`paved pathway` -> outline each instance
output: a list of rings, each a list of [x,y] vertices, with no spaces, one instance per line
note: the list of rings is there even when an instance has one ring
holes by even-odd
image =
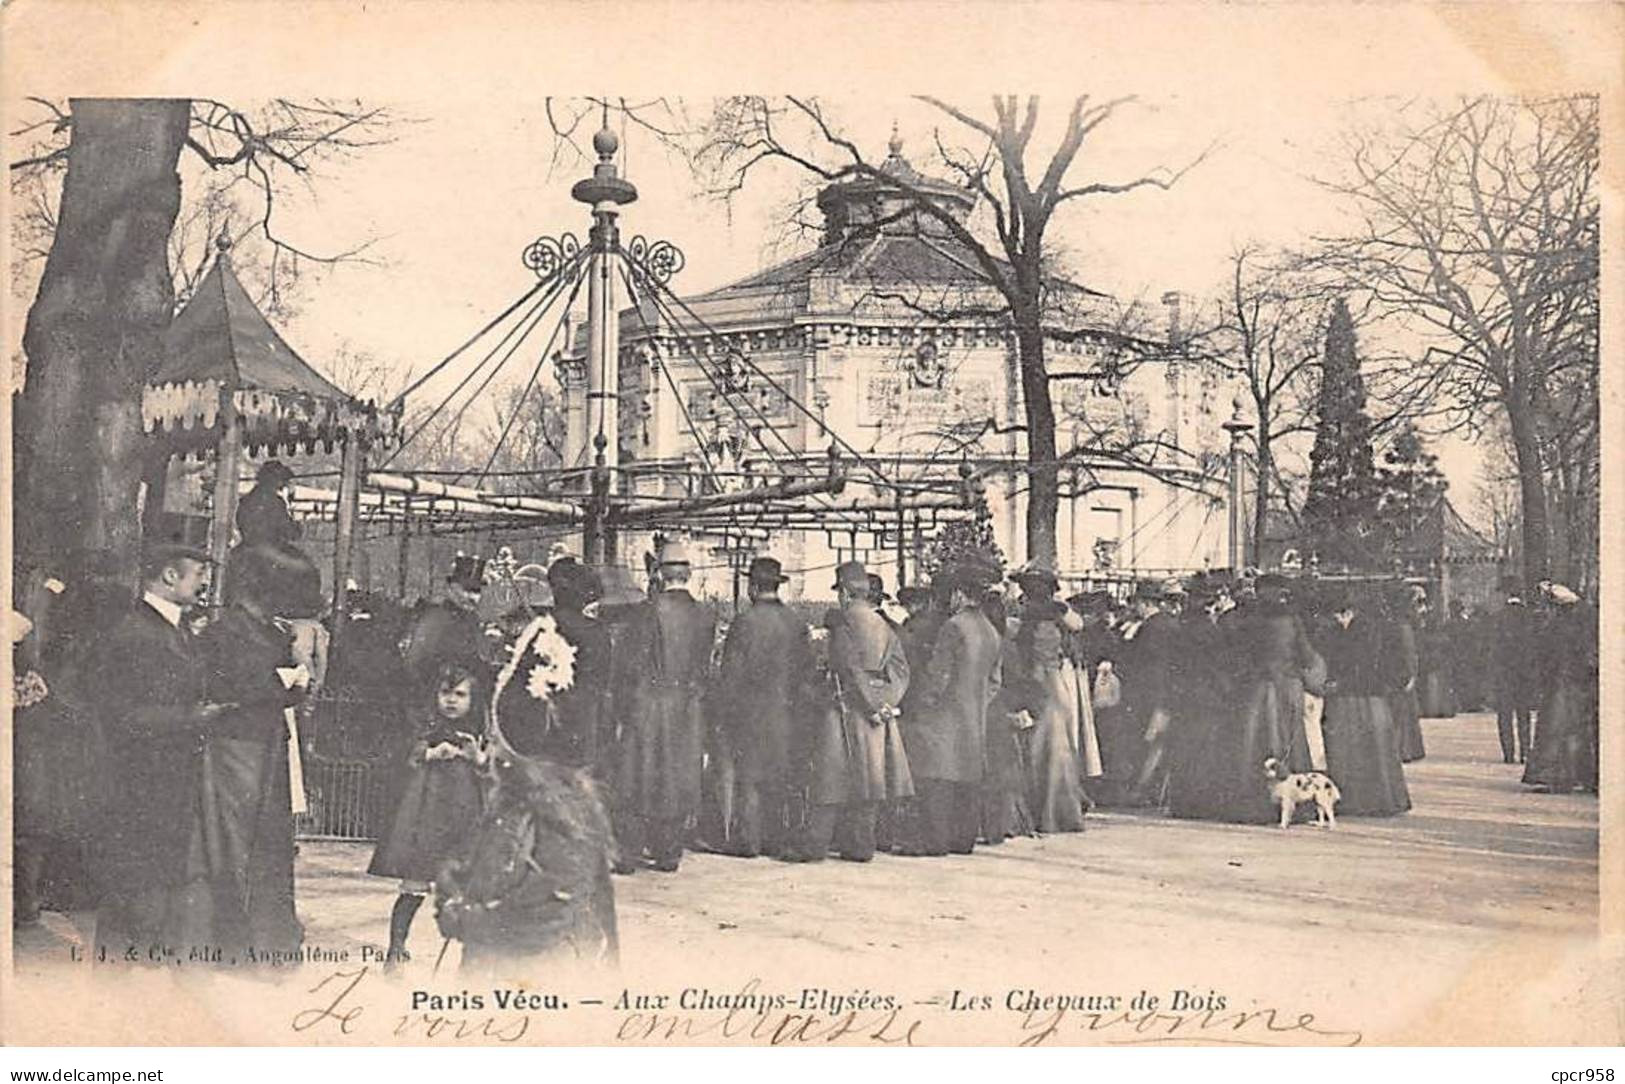
[[[1181,821],[1149,813],[1092,814],[1083,833],[1017,840],[967,856],[927,859],[882,856],[866,866],[835,861],[809,866],[691,854],[675,876],[648,872],[616,880],[625,967],[679,983],[778,974],[810,975],[911,989],[922,997],[982,988],[1002,1000],[1009,987],[1025,984],[1056,992],[1186,989],[1260,1004],[1277,984],[1316,1011],[1342,1015],[1367,1035],[1404,1040],[1435,1028],[1488,1042],[1506,1041],[1537,1012],[1554,1010],[1592,973],[1598,905],[1598,801],[1593,795],[1533,795],[1518,784],[1519,769],[1500,763],[1491,717],[1426,720],[1427,759],[1406,768],[1415,807],[1409,815],[1385,819],[1342,818],[1336,832]],[[332,948],[383,943],[394,885],[363,874],[368,847],[306,842],[299,861],[300,908],[310,943]],[[20,960],[61,951],[59,937],[82,936],[81,923],[50,915],[50,926],[19,937]],[[416,982],[424,982],[441,944],[426,907],[410,941]]]

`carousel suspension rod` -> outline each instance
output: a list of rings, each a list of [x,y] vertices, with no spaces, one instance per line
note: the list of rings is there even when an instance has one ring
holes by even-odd
[[[846,484],[843,476],[837,476],[807,481],[776,483],[739,492],[667,501],[653,501],[624,505],[613,510],[612,517],[619,521],[629,517],[681,515],[690,514],[716,508],[758,504],[804,496],[840,493]]]
[[[490,506],[509,511],[528,512],[560,517],[569,522],[579,522],[583,517],[582,509],[572,503],[535,497],[491,493],[457,485],[418,478],[413,476],[376,472],[367,474],[366,486],[386,492],[441,498],[448,498]]]

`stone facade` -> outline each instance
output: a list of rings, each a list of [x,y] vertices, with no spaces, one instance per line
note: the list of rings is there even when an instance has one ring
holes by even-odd
[[[1002,307],[937,224],[891,213],[873,192],[853,184],[828,189],[820,202],[831,225],[824,247],[709,294],[658,305],[648,298],[621,313],[619,445],[624,485],[643,495],[681,496],[825,470],[831,430],[860,455],[842,452],[849,482],[840,501],[891,499],[890,492],[863,484],[876,474],[950,492],[965,461],[982,474],[999,545],[1016,564],[1025,556],[1025,475],[1003,467],[1024,462],[1023,413],[1014,339],[997,314]],[[1141,314],[1099,294],[1063,283],[1071,316],[1046,349],[1051,372],[1078,374],[1053,383],[1059,450],[1069,459],[1058,523],[1058,564],[1063,575],[1220,567],[1225,561],[1224,457],[1228,439],[1222,428],[1231,397],[1211,369],[1128,330]],[[827,596],[835,562],[855,554],[897,586],[897,515],[852,524],[835,515],[817,530],[753,532],[743,512],[729,542],[733,550],[770,552],[796,573],[791,592]],[[557,364],[568,419],[566,461],[583,467],[592,461],[585,419],[584,337]],[[907,577],[913,579],[912,547],[941,521],[924,514],[901,518]],[[725,595],[732,575],[721,557],[701,573],[707,591]],[[622,538],[620,558],[634,562],[646,539]],[[911,172],[895,144],[887,167]],[[1127,450],[1114,458],[1081,451],[1103,447]],[[1125,453],[1153,470],[1122,464]],[[964,197],[941,185],[944,200]]]

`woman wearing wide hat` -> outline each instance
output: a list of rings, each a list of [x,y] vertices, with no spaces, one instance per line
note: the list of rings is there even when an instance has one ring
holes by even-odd
[[[1035,830],[1041,833],[1082,831],[1088,802],[1080,778],[1080,691],[1076,671],[1063,653],[1064,641],[1061,622],[1067,611],[1062,603],[1039,599],[1024,605],[1012,655],[1008,656],[1003,688],[1008,708],[1018,714],[1017,734],[1025,746],[1027,806]]]
[[[1560,584],[1544,583],[1539,586],[1547,614],[1537,653],[1542,694],[1535,722],[1534,739],[1522,782],[1544,792],[1566,792],[1577,787],[1595,789],[1598,781],[1598,647],[1596,615],[1573,591]]]

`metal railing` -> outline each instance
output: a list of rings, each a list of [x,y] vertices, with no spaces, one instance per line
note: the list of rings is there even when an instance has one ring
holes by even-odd
[[[295,817],[295,838],[313,840],[370,841],[377,839],[392,811],[386,808],[388,787],[383,764],[375,761],[332,760],[316,755],[307,755],[303,764],[307,811]]]

